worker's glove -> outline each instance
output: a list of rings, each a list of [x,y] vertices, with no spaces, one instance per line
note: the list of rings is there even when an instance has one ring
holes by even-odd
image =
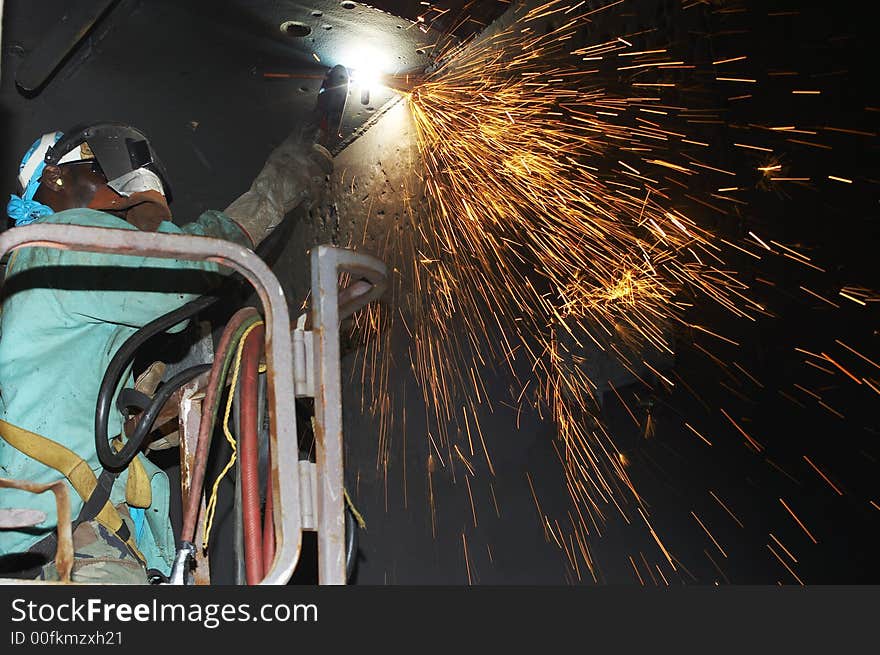
[[[329,176],[333,169],[333,156],[322,146],[304,141],[298,132],[289,137],[271,153],[262,170],[254,181],[249,191],[238,198],[225,210],[225,214],[234,220],[248,233],[255,246],[277,227],[290,211],[301,206],[308,210],[319,202],[323,195]]]

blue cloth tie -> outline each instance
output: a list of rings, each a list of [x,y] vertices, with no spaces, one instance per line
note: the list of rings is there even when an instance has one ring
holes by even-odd
[[[34,200],[27,200],[19,196],[12,194],[7,205],[7,213],[10,218],[14,220],[16,226],[23,226],[32,223],[41,217],[53,214],[54,212],[51,208]]]

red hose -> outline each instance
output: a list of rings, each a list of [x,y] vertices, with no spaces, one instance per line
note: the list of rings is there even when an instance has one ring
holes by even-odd
[[[258,440],[259,436],[258,415],[258,389],[259,365],[264,347],[264,326],[257,326],[247,337],[244,344],[241,364],[240,441],[242,500],[244,535],[246,581],[248,585],[258,584],[264,576],[263,549],[261,523],[258,460]]]
[[[215,353],[214,364],[210,372],[205,399],[202,405],[202,418],[200,425],[188,500],[185,509],[181,537],[183,541],[193,543],[201,501],[206,468],[212,433],[210,417],[220,399],[221,393],[219,382],[222,375],[223,362],[232,344],[233,336],[246,320],[259,314],[255,308],[249,307],[240,310],[234,314],[225,328]]]
[[[265,511],[263,527],[263,576],[267,575],[270,568],[274,560],[275,550],[275,536],[273,514],[273,499],[271,465],[271,453],[269,459],[268,475],[266,483],[266,496]]]

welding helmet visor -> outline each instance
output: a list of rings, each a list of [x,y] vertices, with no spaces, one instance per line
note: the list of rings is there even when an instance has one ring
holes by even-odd
[[[111,186],[118,180],[142,168],[152,171],[159,177],[162,183],[166,200],[169,204],[172,199],[171,189],[166,172],[145,134],[136,128],[121,123],[106,122],[72,128],[47,152],[45,160],[46,165],[59,165],[63,157],[75,149],[85,145],[94,157]]]

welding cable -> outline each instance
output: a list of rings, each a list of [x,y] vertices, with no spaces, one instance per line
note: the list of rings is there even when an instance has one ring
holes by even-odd
[[[139,419],[134,431],[128,438],[124,445],[118,452],[114,451],[107,437],[107,416],[102,416],[103,422],[96,427],[103,430],[104,439],[100,441],[101,447],[98,451],[102,464],[106,469],[117,472],[125,469],[141,449],[147,437],[152,430],[160,413],[173,394],[186,384],[211,369],[211,364],[204,364],[188,368],[178,373],[166,382],[162,386],[155,394],[147,408],[140,414]]]
[[[120,382],[140,348],[152,338],[212,307],[229,290],[242,283],[244,279],[239,273],[229,275],[215,294],[202,296],[154,320],[140,328],[126,340],[115,354],[108,365],[100,386],[96,404],[95,419],[95,445],[99,460],[104,468],[116,472],[123,470],[128,464],[110,448],[108,430],[109,418],[113,403],[113,399]],[[265,259],[277,244],[281,235],[284,231],[280,225],[253,250],[261,259]]]
[[[258,417],[258,401],[259,365],[264,349],[264,327],[259,325],[244,341],[242,360],[240,417],[239,433],[241,457],[242,499],[245,557],[246,581],[248,585],[258,584],[262,580],[264,572],[260,506],[260,489],[258,465],[259,434]]]
[[[350,581],[354,572],[359,544],[358,533],[358,525],[354,514],[350,508],[346,505],[344,513],[345,519],[346,554],[345,569],[346,581]]]
[[[204,481],[209,450],[226,375],[236,352],[235,347],[242,336],[254,323],[260,321],[261,317],[254,307],[246,307],[235,313],[224,330],[216,351],[207,386],[206,395],[202,404],[202,410],[188,500],[185,507],[181,537],[182,542],[193,543],[198,515],[201,502],[201,492]]]
[[[98,393],[95,416],[95,445],[99,460],[104,468],[113,471],[122,471],[130,462],[133,454],[125,449],[118,454],[110,447],[108,429],[109,419],[115,393],[120,381],[140,347],[154,335],[161,333],[211,305],[216,299],[205,296],[194,301],[149,323],[129,337],[115,354],[107,368]],[[155,400],[147,410],[148,411],[156,404]]]

